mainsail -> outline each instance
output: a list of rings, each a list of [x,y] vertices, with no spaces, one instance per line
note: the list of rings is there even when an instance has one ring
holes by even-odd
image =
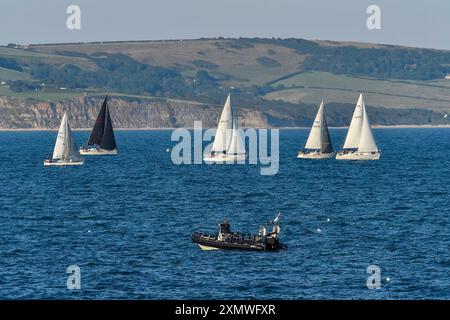
[[[54,149],[52,158],[55,159],[60,159],[63,157],[65,149],[65,145],[67,132],[67,117],[66,112],[63,116],[58,133]]]
[[[62,120],[58,133],[52,158],[55,160],[70,160],[68,159],[77,160],[81,159],[78,149],[75,144],[73,138],[69,124],[68,125],[67,114],[65,113]]]
[[[351,149],[358,148],[361,135],[363,116],[362,111],[364,104],[363,96],[360,94],[359,98],[354,111],[352,119],[346,138],[343,148],[346,149]]]
[[[333,151],[330,138],[328,129],[324,113],[324,105],[322,100],[307,141],[304,149],[309,149],[320,150],[321,153],[332,153]]]
[[[105,97],[103,103],[92,130],[87,144],[89,146],[98,146],[105,150],[114,150],[117,148],[111,119],[109,109],[107,103],[107,97]]]
[[[212,152],[217,153],[225,153],[229,147],[232,137],[231,131],[233,128],[233,113],[231,107],[230,94],[229,94],[225,103],[219,122],[212,148]]]

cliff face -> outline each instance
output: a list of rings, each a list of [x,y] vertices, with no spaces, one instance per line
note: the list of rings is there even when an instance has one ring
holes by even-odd
[[[222,105],[212,105],[189,101],[157,98],[145,99],[112,97],[108,99],[114,128],[177,128],[181,127],[192,128],[195,121],[202,121],[203,128],[216,128],[222,109]],[[64,112],[68,113],[71,128],[92,128],[101,105],[103,98],[84,96],[62,102],[42,102],[24,99],[0,97],[0,129],[31,129],[35,128],[50,129],[58,128]],[[272,108],[261,107],[248,108],[237,106],[236,110],[238,122],[241,127],[294,127],[298,126],[309,127],[313,121],[318,108],[314,105],[304,106],[283,106],[274,105]],[[450,118],[444,118],[443,114],[432,110],[422,109],[389,109],[377,107],[368,107],[372,124],[390,125],[405,124],[427,125],[438,124],[450,124]],[[349,124],[354,110],[354,105],[329,103],[327,107],[327,122],[329,126],[345,126]]]
[[[204,104],[174,100],[155,99],[151,100],[126,100],[113,97],[108,99],[113,125],[117,128],[162,128],[193,127],[194,121],[202,121],[203,128],[216,127],[222,108],[221,106],[213,106]],[[58,128],[64,112],[68,112],[71,128],[91,128],[94,123],[102,102],[102,98],[86,97],[81,97],[71,100],[57,103],[49,102],[40,102],[22,99],[13,99],[5,97],[0,97],[0,129]],[[247,109],[239,109],[237,113],[240,126],[249,127],[265,127],[269,126],[266,118],[261,112]]]

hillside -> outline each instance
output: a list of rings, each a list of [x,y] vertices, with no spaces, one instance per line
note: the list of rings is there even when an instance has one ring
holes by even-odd
[[[191,121],[176,110],[169,110],[173,101],[197,114],[192,108],[193,104],[203,105],[216,118],[204,121],[215,125],[225,96],[231,86],[236,107],[241,108],[242,114],[249,112],[258,119],[246,121],[248,125],[275,126],[310,125],[318,102],[323,98],[326,102],[331,125],[346,125],[359,92],[366,93],[366,104],[373,110],[372,123],[377,124],[450,124],[450,117],[444,117],[450,110],[450,80],[444,79],[450,65],[450,51],[445,51],[373,44],[292,39],[218,39],[97,43],[58,44],[0,47],[0,96],[4,97],[0,106],[0,128],[52,126],[60,114],[48,113],[55,118],[42,123],[37,120],[26,122],[25,117],[13,119],[7,105],[20,105],[21,114],[32,114],[30,110],[39,104],[55,105],[69,105],[78,110],[72,114],[83,113],[87,116],[74,121],[78,127],[89,126],[96,110],[85,111],[95,107],[96,98],[106,93],[115,95],[117,106],[122,106],[116,117],[126,119],[116,124],[121,127],[141,127],[192,126]],[[136,103],[142,107],[159,104],[143,120],[133,111]],[[164,113],[171,113],[174,118],[168,122],[162,119]],[[199,113],[197,117],[207,119]]]
[[[316,103],[319,96],[326,101],[345,103],[354,103],[359,93],[364,91],[367,103],[375,106],[391,108],[415,108],[432,109],[437,111],[448,112],[450,109],[450,80],[441,79],[437,80],[422,81],[389,79],[377,79],[365,77],[359,77],[348,75],[337,75],[326,72],[305,72],[276,82],[271,85],[278,89],[267,94],[265,98],[272,100],[280,99],[284,101],[295,103],[299,102],[308,103]]]

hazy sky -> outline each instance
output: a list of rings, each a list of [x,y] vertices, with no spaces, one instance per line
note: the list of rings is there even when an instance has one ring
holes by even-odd
[[[39,43],[132,40],[185,39],[205,37],[291,37],[311,39],[359,41],[405,45],[422,47],[450,49],[450,0],[260,0],[104,0],[0,0],[0,44],[15,43],[25,44]],[[66,8],[72,4],[80,5],[81,11],[81,30],[68,30],[66,26],[67,13]],[[366,25],[367,14],[365,9],[372,4],[377,4],[381,9],[381,30],[369,30]]]

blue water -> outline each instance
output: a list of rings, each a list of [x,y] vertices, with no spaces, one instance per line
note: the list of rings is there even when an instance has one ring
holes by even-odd
[[[83,167],[44,167],[41,162],[52,150],[56,132],[0,132],[0,298],[27,299],[77,299],[81,298],[154,299],[420,299],[428,298],[450,299],[450,129],[375,129],[375,135],[383,153],[380,161],[370,162],[308,161],[296,159],[296,152],[306,139],[308,130],[285,130],[280,133],[280,170],[276,176],[260,176],[259,166],[173,165],[166,149],[173,147],[169,131],[116,131],[120,154],[110,158],[89,157]],[[258,225],[273,217],[278,210],[282,212],[282,238],[289,247],[286,251],[271,253],[202,251],[189,239],[193,230],[216,231],[216,225],[223,217],[228,217],[234,230],[256,232]],[[77,264],[81,269],[81,291],[71,291],[66,288],[66,267]],[[381,289],[371,291],[366,287],[367,267],[376,263],[381,269]],[[334,146],[342,144],[346,130],[331,130]],[[88,132],[74,132],[79,145],[87,139]]]

